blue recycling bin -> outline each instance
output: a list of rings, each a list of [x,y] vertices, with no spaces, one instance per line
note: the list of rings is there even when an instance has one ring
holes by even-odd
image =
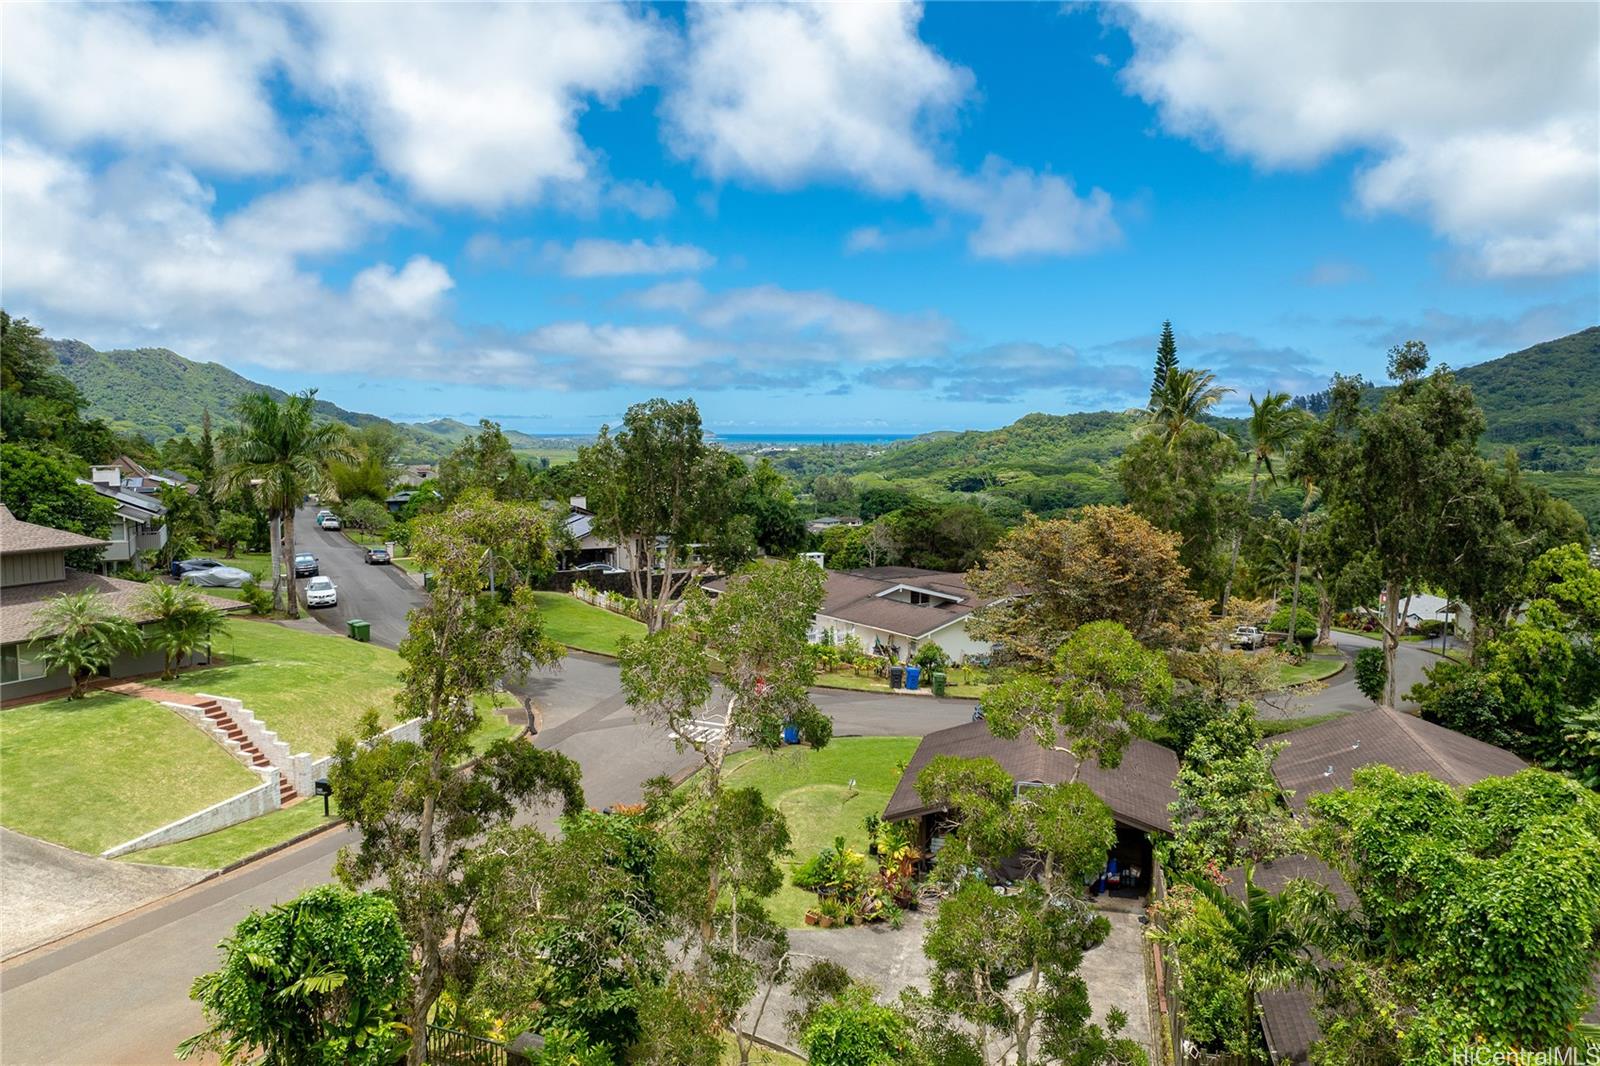
[[[906,667],[906,689],[914,691],[918,689],[921,670],[920,667],[914,665]]]
[[[782,731],[783,740],[785,744],[796,745],[800,744],[800,739],[797,726],[790,724],[785,724]]]

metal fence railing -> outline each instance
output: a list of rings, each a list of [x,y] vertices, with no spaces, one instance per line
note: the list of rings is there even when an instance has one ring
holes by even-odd
[[[427,1038],[427,1055],[430,1066],[509,1066],[511,1060],[506,1046],[496,1041],[455,1030],[429,1024]]]

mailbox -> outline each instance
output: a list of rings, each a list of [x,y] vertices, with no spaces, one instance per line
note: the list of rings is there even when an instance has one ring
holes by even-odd
[[[314,783],[314,794],[323,798],[324,804],[324,816],[330,815],[329,806],[329,798],[333,793],[330,782],[327,778],[318,778]]]

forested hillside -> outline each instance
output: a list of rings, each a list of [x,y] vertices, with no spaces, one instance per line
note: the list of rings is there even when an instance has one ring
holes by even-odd
[[[77,385],[93,413],[117,431],[142,435],[158,443],[175,436],[198,435],[205,410],[218,420],[227,420],[241,397],[262,390],[281,400],[283,391],[250,380],[220,364],[191,361],[165,348],[124,349],[99,351],[77,340],[51,340],[62,374]],[[476,428],[448,418],[424,423],[393,423],[379,416],[349,411],[319,398],[315,409],[320,416],[356,427],[376,423],[393,424],[404,441],[402,461],[425,462],[439,460]],[[538,438],[509,429],[504,434],[518,453],[555,459],[570,458],[577,440]]]
[[[1484,443],[1496,452],[1515,446],[1524,467],[1555,471],[1578,471],[1594,467],[1600,459],[1600,327],[1592,327],[1576,334],[1542,343],[1495,360],[1461,369],[1457,375],[1470,385],[1488,420]]]

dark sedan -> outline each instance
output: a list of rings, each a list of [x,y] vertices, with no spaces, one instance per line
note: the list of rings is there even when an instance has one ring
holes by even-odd
[[[318,558],[314,554],[306,553],[300,553],[295,556],[294,563],[294,574],[295,578],[317,576],[319,572]]]
[[[375,547],[368,547],[365,552],[365,560],[367,564],[374,564],[378,565],[387,564],[391,562],[390,554],[387,548],[374,546]]]

